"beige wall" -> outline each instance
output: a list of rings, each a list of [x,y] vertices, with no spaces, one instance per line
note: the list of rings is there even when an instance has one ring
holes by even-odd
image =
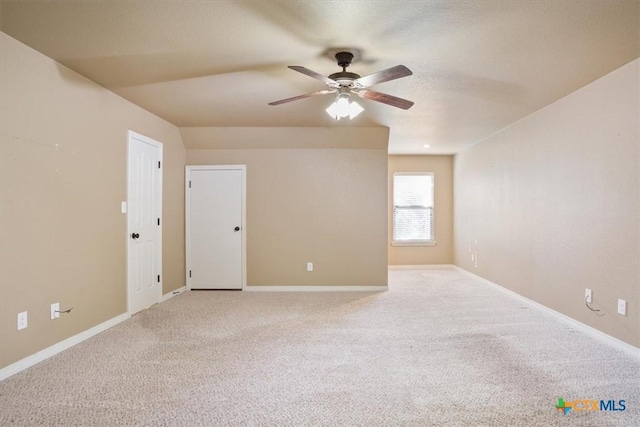
[[[5,366],[121,314],[126,312],[126,215],[120,213],[120,202],[126,200],[127,129],[131,129],[164,143],[163,273],[165,293],[184,285],[184,254],[183,174],[185,151],[177,128],[106,90],[0,32],[1,58],[1,181],[0,358],[0,368]],[[63,309],[73,307],[73,311],[53,322],[49,319],[49,305],[58,301]],[[21,331],[16,331],[16,315],[22,311],[28,311],[29,327]]]
[[[640,156],[639,61],[638,59],[494,135],[455,157],[455,260],[457,265],[571,317],[636,346],[640,346]],[[604,315],[599,317],[586,308],[583,300],[585,287],[593,290],[594,305]],[[628,300],[628,316],[617,315],[617,298]],[[471,261],[471,252],[477,251],[477,268]]]
[[[388,187],[389,191],[388,214],[388,242],[389,246],[388,259],[388,265],[453,264],[453,156],[425,156],[391,155],[388,162]],[[436,245],[428,246],[391,246],[392,238],[393,207],[392,186],[394,172],[433,172],[435,185],[434,194],[435,201],[434,226]]]
[[[247,164],[247,282],[249,286],[324,285],[387,285],[386,205],[387,145],[388,128],[259,128],[211,129],[181,129],[187,146],[200,148],[187,150],[187,165]],[[291,148],[201,149],[208,144],[212,147],[279,146],[283,144]],[[318,145],[322,142],[344,148],[292,148]],[[307,272],[305,264],[310,261],[314,263],[314,272]],[[360,145],[372,147],[368,149],[349,148]]]

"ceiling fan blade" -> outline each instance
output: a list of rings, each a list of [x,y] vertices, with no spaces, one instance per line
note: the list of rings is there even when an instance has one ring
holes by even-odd
[[[415,104],[411,101],[390,95],[376,91],[368,89],[364,89],[356,92],[360,97],[371,100],[383,103],[406,110]]]
[[[355,81],[358,84],[363,87],[368,87],[377,84],[396,79],[412,75],[412,71],[403,65],[398,65],[360,78]]]
[[[316,91],[318,92],[309,93],[297,96],[276,101],[268,103],[268,105],[274,106],[306,98],[319,95],[324,95],[334,93],[338,91],[335,89],[325,89],[327,90]]]
[[[331,87],[336,87],[340,85],[336,81],[316,72],[302,66],[287,66],[291,69],[299,72],[319,80],[323,82]]]

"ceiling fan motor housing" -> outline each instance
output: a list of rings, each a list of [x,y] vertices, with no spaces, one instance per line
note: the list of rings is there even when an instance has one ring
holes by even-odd
[[[329,74],[329,78],[338,82],[343,86],[348,86],[355,80],[359,79],[361,76],[355,73],[346,72],[345,70],[341,72],[334,73],[330,75]]]

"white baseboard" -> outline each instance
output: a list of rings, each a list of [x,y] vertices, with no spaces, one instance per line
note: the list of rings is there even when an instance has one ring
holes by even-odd
[[[453,269],[458,268],[451,264],[428,264],[426,265],[389,265],[388,268],[390,270],[410,270],[431,269]]]
[[[130,318],[129,313],[124,313],[71,337],[66,339],[12,364],[0,369],[0,381],[1,381],[17,373],[51,357],[100,333]],[[164,302],[173,297],[185,291],[187,287],[183,286],[162,296],[160,302]]]
[[[185,291],[186,291],[186,286],[182,286],[184,287],[179,288],[168,293],[163,295],[161,299],[161,302],[164,302]]]
[[[263,292],[342,292],[346,291],[351,292],[355,291],[368,292],[388,291],[388,286],[257,286],[253,286],[246,286],[244,290],[246,291]]]
[[[34,354],[20,360],[12,364],[0,369],[0,381],[51,357],[100,333],[130,318],[129,313],[124,313],[82,332],[57,343]]]
[[[616,338],[577,320],[552,309],[544,305],[525,297],[515,292],[482,277],[468,271],[454,264],[453,268],[471,277],[505,293],[510,296],[519,300],[533,307],[544,311],[562,321],[572,327],[586,333],[634,356],[640,358],[640,349],[630,344]]]

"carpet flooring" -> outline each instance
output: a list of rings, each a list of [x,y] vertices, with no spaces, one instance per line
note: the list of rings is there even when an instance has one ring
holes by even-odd
[[[565,324],[550,315],[458,271],[446,268],[425,270],[390,270],[388,292],[349,292],[277,293],[206,291],[185,292],[0,383],[0,425],[35,426],[547,426],[640,426],[640,359]],[[565,400],[625,400],[625,411],[569,411],[566,415],[556,409],[559,397]]]

